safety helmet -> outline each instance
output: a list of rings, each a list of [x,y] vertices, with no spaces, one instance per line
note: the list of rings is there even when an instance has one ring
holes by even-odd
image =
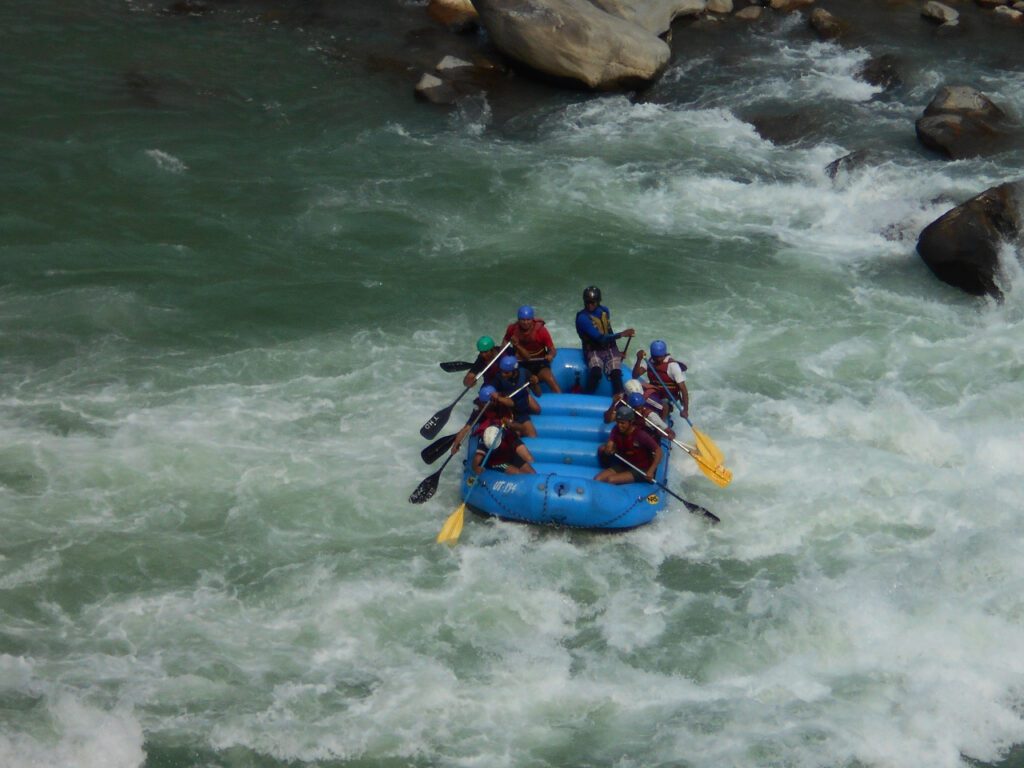
[[[601,292],[599,288],[595,286],[589,286],[583,290],[583,300],[584,304],[593,301],[600,303],[602,298]]]
[[[490,401],[493,394],[495,394],[497,390],[493,385],[484,385],[480,390],[478,396],[478,400],[485,403]]]
[[[529,305],[523,305],[518,308],[517,317],[520,320],[533,320],[535,316],[535,312],[533,307]]]
[[[666,342],[662,340],[654,340],[650,346],[650,353],[652,357],[661,357],[667,355],[668,350]]]
[[[645,405],[645,396],[641,393],[631,393],[627,395],[626,401],[628,405],[635,409]]]
[[[643,392],[643,385],[638,379],[628,379],[624,384],[624,389],[627,394],[637,393],[642,394]]]
[[[518,362],[515,356],[507,355],[502,357],[499,363],[499,367],[502,372],[509,372],[516,371],[518,367]]]
[[[624,405],[617,408],[615,416],[616,421],[633,421],[635,417],[634,411]]]
[[[491,425],[484,430],[482,437],[483,442],[487,449],[494,449],[499,443],[501,436],[501,431],[499,427]]]
[[[489,351],[495,347],[495,341],[489,336],[484,335],[479,338],[476,343],[477,351],[483,353]]]

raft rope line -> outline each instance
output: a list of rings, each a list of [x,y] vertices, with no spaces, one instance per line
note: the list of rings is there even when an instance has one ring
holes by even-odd
[[[602,522],[600,525],[586,526],[575,525],[563,522],[556,523],[562,527],[576,528],[586,530],[611,525],[627,515],[638,505],[644,503],[649,495],[645,494],[638,497],[618,515]],[[515,514],[503,501],[499,496],[492,492],[490,487],[478,479],[480,489],[488,495],[491,500],[507,514],[508,519],[522,521],[522,517]],[[542,508],[542,515],[547,518],[547,503],[552,480],[557,473],[549,473],[543,477],[545,487]]]

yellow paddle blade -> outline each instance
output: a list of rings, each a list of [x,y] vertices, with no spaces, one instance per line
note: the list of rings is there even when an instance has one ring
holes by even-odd
[[[732,479],[732,472],[720,463],[716,465],[709,462],[705,456],[699,453],[695,452],[690,454],[694,459],[703,473],[713,482],[720,487],[728,486]]]
[[[706,456],[702,454],[696,449],[678,441],[677,440],[672,441],[682,448],[690,457],[694,459],[701,471],[719,487],[725,487],[732,481],[732,472],[721,463],[714,463]]]
[[[462,503],[446,520],[436,539],[436,543],[443,543],[454,544],[457,542],[463,527],[465,503]]]
[[[706,457],[711,464],[716,465],[724,464],[724,455],[711,439],[707,435],[691,425],[695,438],[697,449],[702,455]]]

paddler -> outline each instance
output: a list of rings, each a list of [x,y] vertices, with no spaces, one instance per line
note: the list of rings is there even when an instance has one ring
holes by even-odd
[[[561,392],[550,367],[557,351],[550,333],[545,326],[545,321],[536,317],[534,307],[525,304],[517,309],[517,320],[508,326],[502,342],[511,342],[521,366],[536,378],[530,387],[538,397],[541,393],[539,383],[544,382],[554,394]]]
[[[608,441],[598,448],[598,457],[603,465],[608,465],[595,476],[595,480],[612,484],[625,484],[645,481],[654,482],[654,477],[663,455],[660,445],[646,430],[640,428],[637,423],[638,417],[630,407],[624,405],[619,407],[616,413],[616,423],[609,435]],[[616,454],[628,461],[643,472],[642,476],[616,458]]]

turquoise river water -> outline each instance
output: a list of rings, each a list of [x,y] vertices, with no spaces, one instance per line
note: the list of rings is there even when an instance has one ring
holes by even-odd
[[[912,124],[939,85],[956,76],[977,84],[1011,112],[1024,115],[1024,73],[995,56],[945,41],[942,58],[912,37],[904,52],[912,73],[893,96],[855,78],[867,50],[810,40],[790,17],[735,32],[741,54],[719,60],[709,45],[675,60],[650,100],[538,88],[537,98],[471,99],[448,111],[413,101],[414,74],[363,62],[390,38],[386,20],[356,28],[332,22],[329,3],[307,21],[254,4],[223,3],[201,18],[162,13],[158,3],[43,0],[0,4],[0,766],[93,768],[347,766],[941,768],[1020,764],[1024,731],[1024,284],[1015,253],[1005,253],[1004,302],[973,299],[935,280],[913,251],[919,230],[957,202],[1024,173],[1024,151],[950,164],[917,146]],[[618,327],[637,327],[635,347],[660,337],[688,364],[693,420],[721,446],[735,478],[726,490],[711,485],[684,454],[672,457],[672,487],[723,518],[715,529],[674,503],[649,526],[617,536],[530,528],[470,517],[457,547],[435,545],[435,533],[458,502],[453,461],[430,503],[410,506],[407,495],[434,469],[421,463],[419,425],[462,390],[436,363],[469,357],[479,334],[500,334],[521,303],[533,303],[560,345],[570,345],[581,288],[599,284]],[[827,115],[806,141],[776,147],[737,115],[782,104]],[[822,170],[830,161],[869,145],[873,160],[832,180]],[[424,3],[404,2],[386,12],[425,19]]]

